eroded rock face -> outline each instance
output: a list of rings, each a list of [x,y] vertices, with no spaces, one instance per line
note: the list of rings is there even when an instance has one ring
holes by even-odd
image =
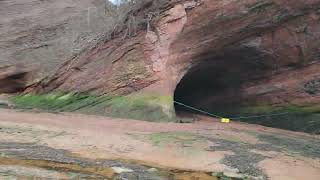
[[[212,105],[223,100],[226,104],[244,102],[244,104],[269,104],[273,105],[296,104],[314,104],[320,102],[318,81],[314,80],[320,76],[319,66],[320,48],[320,0],[308,0],[304,1],[294,0],[289,2],[285,0],[265,0],[221,1],[203,0],[201,1],[182,1],[174,4],[153,21],[154,27],[146,31],[142,31],[136,36],[128,39],[116,38],[82,54],[65,63],[55,74],[33,87],[30,91],[41,92],[60,91],[95,92],[100,94],[125,95],[138,92],[172,96],[171,100],[163,105],[165,110],[173,109],[173,96],[176,95],[181,100],[194,105]],[[177,85],[179,92],[174,93]]]
[[[57,0],[53,1],[41,0],[5,0],[0,2],[0,66],[20,63],[24,63],[38,68],[38,73],[34,75],[34,79],[42,78],[56,70],[57,66],[78,53],[85,48],[91,45],[96,44],[101,35],[105,33],[109,19],[105,17],[105,13],[104,4],[110,1],[100,0],[83,0],[79,1],[69,0]]]

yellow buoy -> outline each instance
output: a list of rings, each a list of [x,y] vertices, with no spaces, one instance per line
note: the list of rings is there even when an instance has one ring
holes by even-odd
[[[222,118],[221,121],[221,123],[230,123],[230,119],[226,118]]]

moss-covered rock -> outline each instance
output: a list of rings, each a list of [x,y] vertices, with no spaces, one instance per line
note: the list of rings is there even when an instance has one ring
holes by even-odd
[[[64,93],[59,92],[55,93],[38,95],[30,94],[13,96],[11,99],[15,104],[17,108],[30,109],[36,109],[53,112],[77,112],[87,114],[91,114],[108,116],[122,118],[126,118],[150,121],[163,122],[176,121],[175,116],[173,112],[172,97],[168,96],[153,95],[147,94],[140,94],[124,96],[101,96],[86,94]]]

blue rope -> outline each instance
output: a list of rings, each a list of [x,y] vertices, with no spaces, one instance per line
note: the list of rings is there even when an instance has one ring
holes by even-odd
[[[173,102],[179,105],[183,106],[196,111],[209,115],[217,118],[222,118],[224,117],[214,114],[210,113],[200,109],[198,109],[194,107],[187,105],[186,104],[175,101]]]
[[[290,112],[286,112],[282,113],[270,114],[261,115],[245,116],[241,116],[229,118],[232,119],[236,120],[245,119],[253,118],[266,117],[279,116],[283,115],[290,114]],[[199,112],[205,114],[209,115],[213,117],[219,118],[223,118],[223,117],[216,114],[210,113],[206,111],[193,107],[177,101],[175,101],[173,102],[177,104],[185,107]]]

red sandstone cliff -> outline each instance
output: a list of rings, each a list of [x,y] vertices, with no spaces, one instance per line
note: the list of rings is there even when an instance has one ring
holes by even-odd
[[[209,101],[223,100],[233,102],[236,97],[241,97],[241,100],[248,102],[274,104],[312,104],[320,102],[319,89],[320,73],[319,68],[320,48],[320,0],[290,0],[258,0],[228,1],[200,0],[198,1],[186,1],[172,2],[170,6],[166,6],[158,17],[153,20],[153,27],[148,30],[141,30],[136,36],[129,38],[124,38],[120,35],[105,43],[101,43],[95,48],[84,52],[80,55],[64,63],[55,74],[47,78],[29,90],[36,92],[64,91],[91,92],[102,94],[128,94],[136,92],[173,96],[177,85],[182,80],[179,86],[181,92],[178,96],[189,102],[195,101],[191,97],[200,97],[203,89],[212,92],[204,100]],[[219,91],[214,93],[218,86]],[[209,86],[200,87],[204,84]]]

